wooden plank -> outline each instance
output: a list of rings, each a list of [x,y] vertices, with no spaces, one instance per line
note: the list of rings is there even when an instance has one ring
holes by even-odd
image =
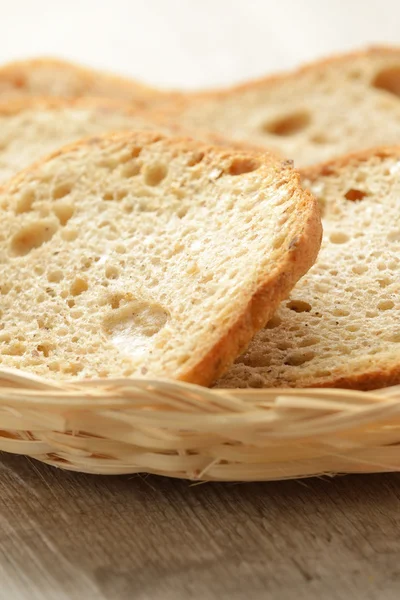
[[[207,484],[192,486],[186,482],[150,477],[97,477],[62,472],[20,457],[1,455],[0,463],[0,600],[90,599],[147,600],[228,600],[303,599],[398,600],[400,592],[400,475],[359,476],[260,484]]]

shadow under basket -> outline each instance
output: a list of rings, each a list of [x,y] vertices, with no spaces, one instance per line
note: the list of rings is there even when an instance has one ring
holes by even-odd
[[[333,389],[212,390],[190,384],[162,380],[110,379],[68,382],[56,382],[39,378],[16,370],[2,369],[0,373],[0,450],[29,456],[45,463],[69,470],[99,474],[150,473],[199,481],[249,481],[290,479],[324,474],[388,472],[400,470],[400,386],[369,392]]]

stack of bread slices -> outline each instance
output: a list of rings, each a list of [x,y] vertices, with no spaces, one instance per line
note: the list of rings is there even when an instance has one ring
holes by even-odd
[[[34,59],[6,65],[0,69],[0,369],[9,367],[53,379],[124,377],[166,378],[222,388],[249,387],[339,387],[369,390],[400,382],[400,49],[376,48],[310,64],[293,73],[275,75],[229,89],[194,93],[156,90],[134,81],[54,59]]]

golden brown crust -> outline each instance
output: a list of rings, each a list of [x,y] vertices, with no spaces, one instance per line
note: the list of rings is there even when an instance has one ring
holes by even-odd
[[[255,334],[262,329],[273,315],[282,300],[286,299],[297,282],[311,267],[316,261],[322,238],[322,230],[318,205],[311,194],[303,192],[303,227],[301,233],[293,239],[293,243],[282,264],[278,265],[275,269],[262,283],[251,299],[244,312],[239,317],[236,322],[195,369],[184,376],[183,380],[204,385],[210,385],[224,374],[238,356],[245,351]]]
[[[347,167],[353,162],[355,166],[358,163],[366,162],[372,158],[378,158],[382,159],[400,156],[400,146],[380,146],[356,152],[352,152],[337,158],[332,159],[328,161],[299,169],[302,181],[306,180],[312,182],[320,177],[324,176],[336,175],[342,169]]]
[[[392,366],[384,365],[368,372],[360,374],[355,374],[351,376],[345,376],[332,378],[322,384],[317,385],[315,384],[309,387],[322,388],[335,388],[350,389],[364,391],[369,391],[400,384],[400,360]]]
[[[260,165],[265,171],[266,179],[270,178],[272,168],[279,177],[285,175],[286,185],[298,198],[299,204],[298,217],[294,223],[291,241],[281,260],[273,270],[261,275],[257,287],[247,305],[231,327],[208,351],[198,363],[179,375],[178,379],[208,386],[229,367],[237,356],[245,349],[256,332],[264,326],[279,304],[289,293],[301,276],[305,274],[315,261],[321,244],[322,232],[319,208],[315,199],[309,192],[301,190],[299,173],[291,168],[291,161],[278,162],[274,155],[266,153],[259,155]],[[60,149],[19,173],[4,186],[3,191],[17,187],[27,174],[35,170],[43,163],[91,144],[105,145],[112,141],[124,141],[133,140],[137,144],[150,144],[164,139],[166,144],[175,148],[178,153],[181,149],[201,151],[218,156],[221,160],[247,157],[254,160],[255,153],[244,153],[237,150],[202,144],[189,138],[178,137],[170,138],[157,132],[137,132],[109,134],[76,142]]]

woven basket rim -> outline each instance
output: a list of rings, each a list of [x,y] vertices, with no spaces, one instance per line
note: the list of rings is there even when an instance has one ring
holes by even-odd
[[[13,369],[0,369],[0,450],[27,455],[52,465],[72,470],[92,473],[113,474],[145,472],[197,480],[237,481],[283,479],[337,473],[399,471],[400,467],[400,385],[369,392],[327,388],[209,389],[194,384],[163,379],[127,378],[55,381]]]

